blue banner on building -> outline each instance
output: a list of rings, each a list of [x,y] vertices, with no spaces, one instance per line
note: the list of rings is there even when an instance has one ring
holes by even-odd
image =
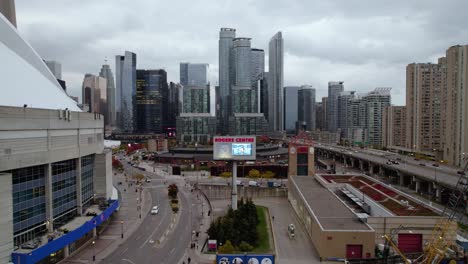
[[[84,224],[76,229],[56,239],[51,241],[44,245],[34,250],[29,253],[24,253],[12,252],[12,260],[14,264],[32,264],[37,262],[43,259],[51,254],[76,241],[88,233],[105,221],[116,211],[119,206],[119,201],[117,200],[115,201],[111,201],[111,203],[107,209]]]
[[[216,256],[216,264],[274,264],[274,255],[260,255],[254,254],[256,255],[250,254],[220,254]]]

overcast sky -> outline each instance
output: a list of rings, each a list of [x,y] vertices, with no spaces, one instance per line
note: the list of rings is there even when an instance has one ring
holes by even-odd
[[[129,50],[137,53],[137,69],[163,68],[168,71],[168,81],[179,82],[179,63],[187,61],[209,63],[211,84],[217,84],[218,64],[218,46],[219,28],[224,27],[236,27],[238,36],[252,38],[252,47],[261,48],[268,54],[268,41],[278,30],[283,32],[285,49],[284,86],[310,84],[317,88],[317,100],[327,94],[327,81],[344,81],[345,90],[354,90],[364,93],[378,87],[392,87],[392,100],[395,105],[403,105],[405,101],[405,66],[412,62],[436,62],[449,46],[468,43],[468,1],[370,0],[319,0],[315,1],[273,0],[230,1],[220,0],[165,1],[155,0],[16,0],[18,29],[44,59],[60,61],[70,94],[81,96],[81,83],[85,73],[98,73],[106,57],[115,73],[115,56]]]

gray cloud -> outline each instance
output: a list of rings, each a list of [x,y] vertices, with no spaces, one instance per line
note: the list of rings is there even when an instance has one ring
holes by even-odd
[[[435,62],[436,58],[444,55],[446,49],[451,45],[467,43],[468,23],[464,13],[468,6],[468,2],[462,0],[450,1],[436,1],[408,0],[381,1],[365,0],[357,1],[335,0],[324,1],[290,0],[269,0],[227,1],[199,0],[195,1],[105,0],[98,1],[50,0],[37,1],[17,0],[17,17],[19,30],[43,58],[61,61],[65,78],[68,83],[71,94],[80,95],[83,75],[88,72],[97,73],[106,56],[114,69],[114,56],[128,50],[137,52],[138,68],[166,68],[170,81],[178,81],[179,63],[183,61],[209,63],[211,71],[209,76],[213,84],[217,83],[218,43],[218,32],[220,27],[236,27],[240,36],[252,37],[252,46],[267,50],[269,38],[277,31],[282,31],[285,39],[285,85],[312,84],[318,89],[318,96],[325,96],[328,80],[345,80],[345,89],[365,92],[377,87],[392,86],[393,103],[404,104],[405,95],[405,65],[412,62]]]

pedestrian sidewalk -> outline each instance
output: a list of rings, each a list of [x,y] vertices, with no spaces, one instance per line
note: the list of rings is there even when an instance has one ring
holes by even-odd
[[[196,202],[197,206],[196,206],[194,211],[196,215],[193,228],[194,231],[199,232],[199,236],[197,237],[193,233],[192,239],[195,244],[195,248],[191,249],[189,246],[185,253],[184,257],[179,261],[179,264],[188,264],[188,259],[190,256],[191,262],[189,263],[206,264],[212,264],[216,257],[216,254],[205,254],[201,252],[203,245],[208,237],[207,231],[211,223],[211,217],[213,212],[211,212],[211,216],[208,216],[208,210],[210,210],[208,202],[205,198],[205,196],[200,193],[200,191],[195,191],[191,194],[193,197],[191,202]],[[203,218],[201,214],[203,210]]]
[[[88,245],[78,251],[78,252],[67,259],[61,262],[61,264],[83,263],[93,263],[93,256],[97,257],[95,262],[99,262],[103,260],[117,249],[123,243],[128,239],[141,224],[146,215],[149,211],[152,204],[152,199],[150,194],[144,187],[142,194],[142,199],[141,220],[140,217],[140,212],[138,209],[138,201],[140,194],[134,190],[136,190],[134,183],[126,182],[124,174],[118,174],[113,176],[113,181],[120,194],[120,209],[113,217],[108,225],[103,232],[96,237],[94,247],[89,240]],[[122,181],[121,185],[117,184]],[[123,239],[121,238],[123,232]]]

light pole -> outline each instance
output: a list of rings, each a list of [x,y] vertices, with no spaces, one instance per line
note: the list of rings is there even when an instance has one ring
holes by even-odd
[[[123,227],[123,223],[125,222],[121,221],[121,236],[122,240],[124,238]]]
[[[96,258],[95,253],[95,241],[92,241],[93,255],[93,261],[94,263]]]

